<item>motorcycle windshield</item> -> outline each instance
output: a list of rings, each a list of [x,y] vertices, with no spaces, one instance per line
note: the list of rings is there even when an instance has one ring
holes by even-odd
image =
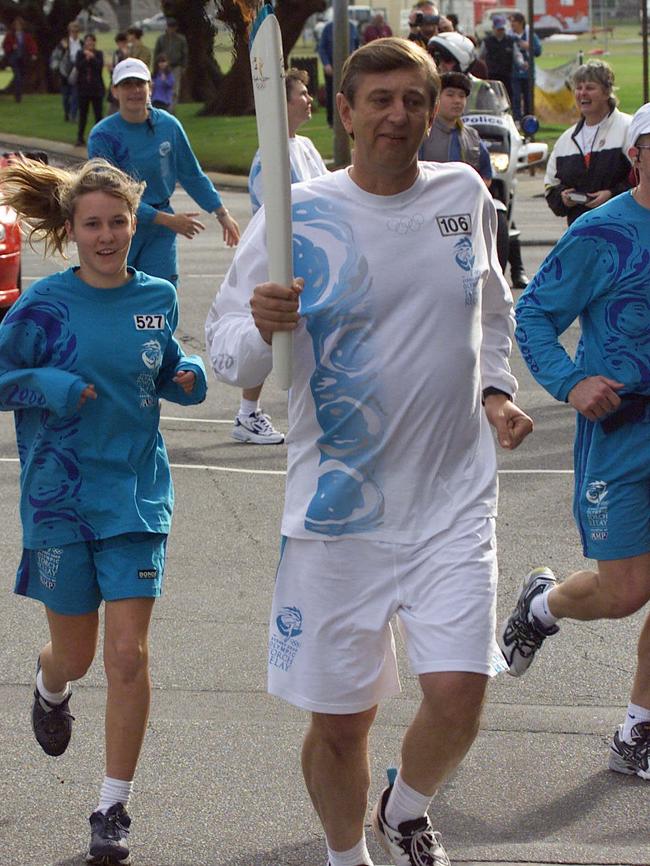
[[[475,113],[494,114],[503,115],[511,110],[509,99],[503,83],[499,81],[482,80],[474,78],[472,82],[472,89],[467,101],[465,114]]]

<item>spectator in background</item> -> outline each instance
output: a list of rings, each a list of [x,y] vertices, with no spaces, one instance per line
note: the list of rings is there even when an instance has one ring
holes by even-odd
[[[325,26],[322,31],[318,47],[318,53],[322,63],[325,80],[326,108],[327,122],[329,126],[333,127],[333,110],[334,104],[333,81],[333,55],[334,51],[333,36],[333,21],[329,21]],[[359,47],[359,38],[356,24],[350,19],[349,24],[349,49],[350,53]]]
[[[519,11],[512,13],[509,18],[511,29],[511,33],[517,40],[523,58],[526,64],[526,68],[515,68],[513,72],[512,87],[513,98],[512,102],[514,118],[518,121],[524,116],[531,113],[531,94],[529,78],[529,65],[534,62],[534,57],[539,57],[542,52],[541,41],[533,31],[532,38],[532,57],[530,51],[530,29],[526,24],[526,17]]]
[[[310,139],[296,134],[298,129],[311,118],[311,108],[313,100],[308,91],[309,75],[305,70],[292,68],[287,71],[285,80],[287,103],[291,180],[292,184],[327,174],[327,169],[318,151]],[[264,413],[259,404],[263,382],[255,387],[242,389],[240,408],[231,435],[237,441],[258,444],[281,444],[284,440],[284,434],[274,429],[269,416]],[[263,196],[260,155],[258,150],[252,162],[249,177],[249,190],[253,215],[263,205]]]
[[[449,22],[451,23],[453,31],[458,32],[462,32],[462,31],[459,25],[459,21],[458,16],[454,13],[448,13],[446,17]]]
[[[103,115],[103,101],[105,94],[105,87],[103,79],[103,69],[104,63],[103,52],[96,50],[96,38],[94,34],[90,33],[84,37],[83,48],[77,55],[75,63],[78,74],[77,81],[79,101],[79,116],[77,140],[75,146],[82,146],[86,143],[84,137],[89,107],[92,103],[95,119],[95,123],[99,123]]]
[[[25,76],[31,64],[36,61],[38,53],[37,45],[33,37],[25,29],[25,20],[20,16],[16,16],[13,21],[3,41],[4,56],[13,73],[12,88],[15,101],[20,103],[23,93]]]
[[[65,63],[67,86],[67,93],[68,119],[72,122],[76,122],[78,115],[78,91],[76,65],[76,59],[78,54],[82,49],[82,42],[80,25],[76,20],[69,23],[68,28],[68,55],[65,59]],[[64,114],[65,110],[66,101],[64,101]]]
[[[110,67],[111,74],[117,64],[128,57],[128,41],[126,32],[118,32],[115,37],[116,48],[113,52]],[[115,113],[118,109],[118,105],[117,100],[112,93],[110,87],[107,98],[108,108],[107,114]]]
[[[569,226],[579,216],[600,205],[629,188],[629,163],[623,149],[631,117],[618,110],[613,92],[614,72],[605,61],[589,60],[574,72],[572,82],[576,103],[582,118],[558,138],[548,161],[545,179],[545,194],[548,205],[556,216],[566,216]]]
[[[175,78],[172,72],[167,58],[165,54],[160,54],[157,59],[156,64],[156,69],[152,81],[152,92],[151,97],[153,108],[160,108],[170,112],[172,107]]]
[[[392,30],[386,22],[383,13],[376,13],[364,29],[363,34],[363,42],[366,44],[377,39],[392,36]]]
[[[127,29],[128,47],[129,56],[141,60],[151,71],[152,63],[152,51],[142,42],[143,30],[137,27],[133,26]]]
[[[438,9],[433,3],[427,2],[419,2],[413,8],[409,16],[409,29],[408,40],[413,41],[421,45],[426,50],[429,40],[438,33],[438,26],[440,19]]]
[[[488,77],[493,80],[501,81],[507,90],[511,103],[513,102],[512,81],[516,70],[527,70],[527,65],[521,53],[517,38],[506,33],[506,18],[502,15],[494,15],[492,19],[493,25],[493,32],[485,37],[480,48],[479,57],[486,62],[488,69]]]
[[[179,99],[182,77],[188,65],[189,54],[187,41],[184,35],[178,32],[178,24],[175,18],[167,17],[166,22],[166,31],[159,36],[155,44],[153,57],[154,69],[157,69],[157,61],[161,54],[166,55],[173,76],[174,84],[171,107],[169,110],[174,111]]]

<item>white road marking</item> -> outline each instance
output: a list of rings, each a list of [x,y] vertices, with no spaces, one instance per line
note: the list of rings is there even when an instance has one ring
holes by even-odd
[[[279,476],[286,476],[286,470],[267,470],[230,467],[218,465],[204,464],[182,464],[170,463],[172,469],[184,469],[241,474],[249,474]],[[538,475],[574,475],[573,470],[554,470],[532,469],[527,469],[523,470],[499,470],[498,475],[525,475],[529,474]],[[0,463],[18,463],[20,458],[0,458]]]

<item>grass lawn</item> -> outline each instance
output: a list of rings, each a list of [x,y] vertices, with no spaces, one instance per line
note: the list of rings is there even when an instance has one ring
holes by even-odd
[[[641,62],[641,40],[638,24],[615,26],[613,37],[600,34],[596,40],[586,33],[573,42],[543,42],[543,54],[538,61],[540,67],[549,68],[558,66],[582,52],[586,60],[591,56],[604,58],[615,70],[620,108],[632,114],[642,103]],[[200,104],[180,104],[178,115],[186,130],[199,161],[205,169],[247,174],[257,143],[255,117],[199,117]],[[76,138],[76,126],[63,121],[60,97],[56,95],[35,94],[26,96],[19,106],[8,96],[0,96],[0,129],[15,134],[73,143]],[[324,159],[332,157],[332,135],[326,123],[324,107],[314,110],[313,120],[300,132],[311,137]],[[564,127],[560,126],[542,126],[536,138],[552,146]],[[231,62],[227,42],[217,41],[215,53],[222,69],[226,70]],[[109,56],[113,46],[113,33],[98,34],[99,47]],[[298,56],[313,55],[313,44],[299,42],[294,53]],[[11,72],[0,72],[0,89],[9,83]],[[158,34],[148,32],[143,40],[152,47]],[[591,54],[594,50],[603,53]]]

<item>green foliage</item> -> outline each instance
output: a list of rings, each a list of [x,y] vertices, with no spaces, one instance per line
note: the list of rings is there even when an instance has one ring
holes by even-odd
[[[255,117],[200,117],[201,104],[180,104],[178,115],[186,130],[199,160],[205,169],[247,174],[257,143]],[[19,106],[8,96],[0,96],[0,130],[10,131],[15,134],[73,143],[76,137],[76,125],[63,122],[61,102],[59,95],[27,95]],[[632,114],[642,103],[641,64],[641,43],[637,25],[616,27],[613,38],[607,40],[608,54],[599,55],[614,67],[621,109]],[[545,43],[539,66],[550,68],[557,66],[574,57],[581,48],[587,60],[592,49],[605,48],[605,36],[601,34],[595,42],[586,34],[573,42]],[[324,108],[315,107],[313,120],[300,131],[312,139],[325,159],[332,157],[332,134],[326,123]],[[560,126],[542,127],[536,138],[552,145],[564,128]],[[221,37],[217,42],[216,51],[220,65],[227,69],[230,56],[225,39]],[[108,58],[112,50],[114,34],[98,34],[99,46]],[[295,53],[303,56],[311,54],[313,46],[298,42]],[[144,41],[152,47],[158,34],[146,33]],[[8,83],[10,72],[0,72],[0,88]]]

